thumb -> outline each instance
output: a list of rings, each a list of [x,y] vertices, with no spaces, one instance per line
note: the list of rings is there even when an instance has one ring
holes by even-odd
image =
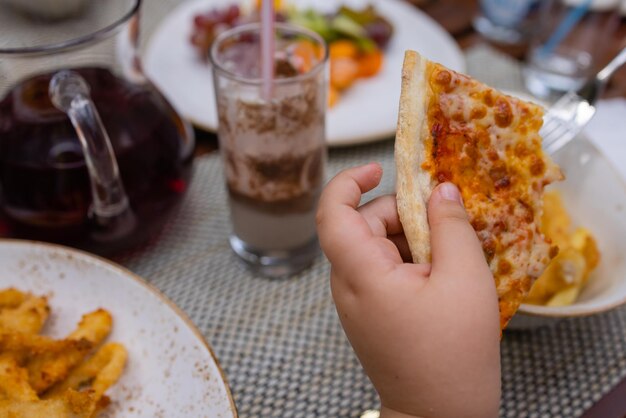
[[[428,217],[431,234],[432,272],[443,277],[457,277],[462,276],[479,277],[484,273],[490,274],[481,245],[474,230],[470,224],[458,189],[453,183],[442,183],[434,189],[429,200],[428,209]]]

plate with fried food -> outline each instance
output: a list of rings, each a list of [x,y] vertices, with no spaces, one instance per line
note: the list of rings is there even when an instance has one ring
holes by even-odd
[[[0,418],[48,418],[219,417],[230,418],[238,415],[224,375],[211,349],[198,330],[179,308],[141,278],[113,263],[80,251],[56,245],[16,240],[0,240]]]
[[[464,55],[451,36],[436,22],[416,7],[403,0],[276,0],[279,19],[314,30],[330,44],[329,83],[329,108],[327,114],[327,142],[329,146],[346,146],[393,138],[396,128],[402,64],[405,49],[412,49],[455,70],[463,71],[465,67]],[[172,103],[179,112],[196,126],[212,132],[216,131],[218,123],[211,70],[206,58],[211,41],[216,34],[228,27],[254,19],[255,9],[260,2],[256,0],[196,0],[183,2],[167,16],[151,37],[143,61],[146,74]]]

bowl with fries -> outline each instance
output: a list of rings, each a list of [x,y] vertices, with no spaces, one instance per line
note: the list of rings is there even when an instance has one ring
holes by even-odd
[[[584,136],[580,136],[555,154],[553,158],[561,167],[566,177],[564,181],[548,187],[544,199],[544,212],[542,216],[542,232],[559,248],[559,252],[539,279],[535,282],[527,299],[509,325],[510,329],[521,329],[553,324],[559,319],[599,314],[626,304],[626,196],[626,183],[606,159]]]

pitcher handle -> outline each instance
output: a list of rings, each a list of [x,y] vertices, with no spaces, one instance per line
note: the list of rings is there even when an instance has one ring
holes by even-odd
[[[128,232],[133,229],[135,222],[123,184],[121,180],[116,158],[107,132],[103,125],[98,112],[91,98],[89,86],[82,76],[75,72],[64,70],[56,73],[52,78],[49,85],[49,96],[55,107],[67,114],[76,131],[82,147],[90,178],[92,199],[91,216],[98,226],[107,229],[114,228],[108,233],[117,237]]]

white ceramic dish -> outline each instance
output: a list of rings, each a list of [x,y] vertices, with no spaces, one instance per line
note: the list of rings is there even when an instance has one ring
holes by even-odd
[[[327,114],[327,137],[329,146],[342,146],[374,141],[391,137],[395,134],[401,81],[401,69],[405,49],[414,49],[430,59],[459,71],[465,71],[464,57],[456,43],[436,22],[413,6],[401,0],[290,0],[288,3],[300,8],[311,7],[324,11],[334,11],[341,3],[359,7],[372,3],[394,25],[395,33],[386,51],[384,67],[375,77],[357,81]],[[234,2],[231,0],[196,0],[183,3],[166,18],[150,40],[144,60],[146,73],[180,112],[197,126],[210,131],[216,131],[217,119],[211,73],[209,66],[198,59],[196,52],[189,43],[193,15]]]
[[[235,418],[238,414],[222,372],[211,350],[200,333],[181,310],[138,276],[108,261],[65,247],[19,240],[0,240],[0,289],[11,286],[39,294],[49,295],[52,314],[44,330],[45,334],[60,338],[71,331],[84,313],[103,307],[112,313],[114,320],[113,330],[108,340],[123,343],[129,352],[128,364],[121,378],[107,393],[114,401],[102,415],[109,418],[160,417]]]
[[[523,304],[510,323],[509,328],[514,329],[527,328],[551,324],[562,318],[585,316],[601,313],[613,309],[626,303],[626,184],[618,173],[601,153],[585,138],[581,136],[570,143],[554,155],[554,159],[562,168],[566,176],[566,180],[551,186],[560,191],[574,224],[589,228],[593,233],[598,243],[601,254],[601,261],[598,267],[592,274],[577,301],[570,306],[558,307],[548,307]]]

